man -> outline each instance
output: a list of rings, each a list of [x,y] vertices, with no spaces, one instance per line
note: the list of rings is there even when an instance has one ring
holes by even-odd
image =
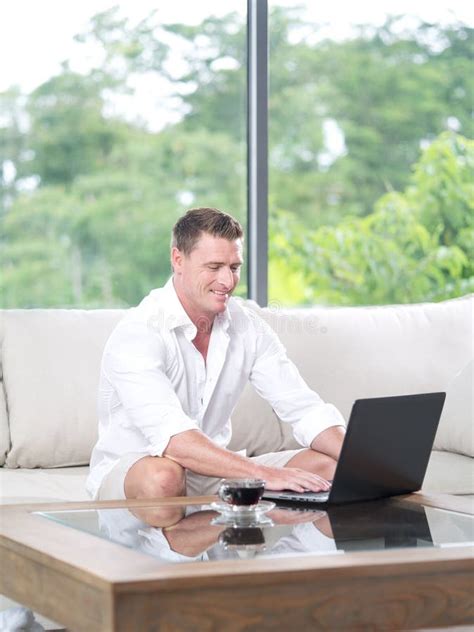
[[[92,454],[87,489],[95,499],[141,498],[215,493],[221,478],[262,478],[271,490],[316,491],[328,489],[344,437],[344,420],[335,407],[324,403],[304,382],[272,329],[241,301],[230,297],[239,281],[242,262],[243,232],[239,223],[229,215],[211,207],[189,210],[174,226],[171,250],[172,277],[164,287],[153,291],[119,323],[106,344],[103,357],[99,390],[99,437]],[[306,448],[249,458],[226,449],[231,437],[230,416],[248,379],[259,394],[268,400],[279,417],[292,425],[295,437]]]

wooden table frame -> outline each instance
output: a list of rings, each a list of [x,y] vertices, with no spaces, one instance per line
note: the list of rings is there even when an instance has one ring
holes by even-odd
[[[470,624],[474,622],[473,590],[474,586],[473,547],[460,546],[307,556],[157,565],[156,559],[120,545],[34,515],[31,511],[46,511],[150,506],[149,500],[17,505],[0,508],[0,592],[77,632],[148,631],[195,630],[237,632],[243,630],[398,630]],[[425,505],[472,514],[472,503],[461,497],[424,495],[420,493],[403,498]],[[216,499],[212,497],[157,499],[161,505],[204,504]]]

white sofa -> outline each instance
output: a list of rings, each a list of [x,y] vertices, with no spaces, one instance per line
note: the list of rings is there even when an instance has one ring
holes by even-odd
[[[423,489],[430,492],[474,494],[472,411],[472,319],[473,297],[464,297],[440,303],[356,308],[261,309],[249,302],[277,332],[306,380],[324,399],[337,405],[347,419],[355,398],[447,390],[447,398]],[[91,449],[96,439],[96,394],[101,354],[106,338],[125,311],[121,310],[93,310],[31,309],[0,311],[0,330],[2,385],[0,393],[0,498],[2,503],[88,499],[84,487]],[[246,447],[250,455],[295,446],[287,426],[278,421],[269,407],[248,386],[233,415],[234,434],[231,447],[235,449]]]

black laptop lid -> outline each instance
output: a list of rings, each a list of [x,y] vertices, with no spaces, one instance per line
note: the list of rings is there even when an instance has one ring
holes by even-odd
[[[355,400],[338,464],[329,498],[329,503],[341,503],[373,499],[413,492],[421,488],[426,471],[445,398],[445,392]]]

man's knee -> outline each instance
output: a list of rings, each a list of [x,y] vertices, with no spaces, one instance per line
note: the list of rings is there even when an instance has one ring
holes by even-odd
[[[311,450],[310,450],[308,454],[307,466],[304,468],[322,477],[327,480],[333,480],[337,463],[333,458],[325,454]]]
[[[125,480],[125,490],[127,498],[150,498],[176,496],[184,495],[185,491],[185,471],[180,465],[168,459],[159,457],[148,457],[141,463],[135,464],[129,471]]]
[[[184,516],[185,510],[185,506],[160,506],[156,505],[151,507],[139,507],[129,508],[129,511],[136,517],[150,526],[161,528],[169,527],[178,523]]]
[[[145,483],[148,497],[175,496],[183,494],[185,480],[183,468],[177,464],[171,464],[168,466],[152,469]]]
[[[337,464],[336,460],[329,456],[321,453],[319,453],[318,465],[319,469],[318,474],[327,480],[333,480]]]
[[[295,467],[309,471],[322,477],[328,480],[332,480],[334,477],[337,461],[328,455],[310,449],[302,451],[294,457],[287,463],[286,467]]]

